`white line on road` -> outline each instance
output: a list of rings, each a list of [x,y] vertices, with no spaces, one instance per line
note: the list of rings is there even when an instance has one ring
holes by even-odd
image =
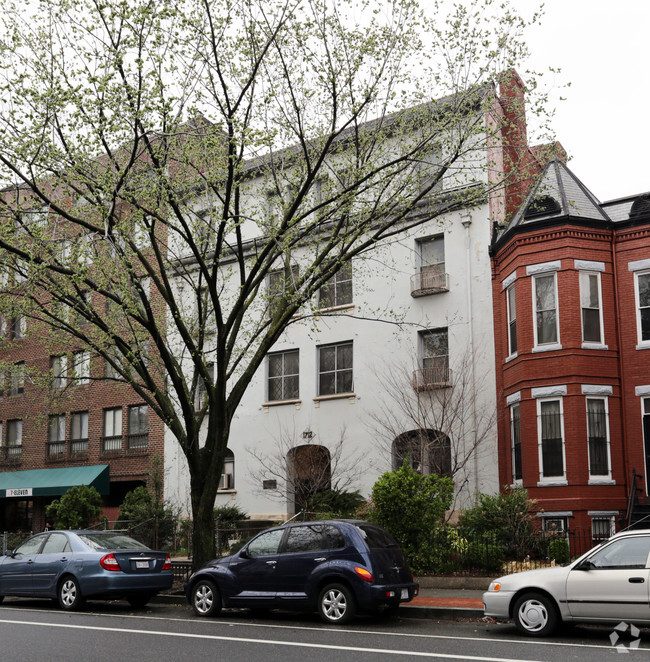
[[[141,630],[127,628],[118,630],[106,627],[27,621],[29,622],[4,619],[0,619],[0,624],[22,625],[29,627],[37,626],[52,628],[60,628],[124,634],[125,633],[151,635],[180,638],[208,640],[227,641],[256,644],[320,649],[393,655],[400,655],[414,657],[491,662],[521,662],[520,658],[508,658],[446,654],[403,650],[392,650],[372,648],[283,641],[279,640],[232,637],[186,633],[175,633],[163,631]],[[530,662],[543,662],[541,661],[526,661]]]

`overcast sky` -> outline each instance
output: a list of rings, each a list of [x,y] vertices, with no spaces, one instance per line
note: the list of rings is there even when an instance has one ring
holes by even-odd
[[[544,17],[540,26],[531,29],[527,39],[532,52],[531,66],[538,70],[547,70],[549,66],[561,67],[562,71],[556,78],[558,83],[571,83],[570,88],[559,91],[567,100],[555,103],[554,129],[557,137],[571,156],[569,166],[598,199],[604,201],[650,190],[650,0],[546,0]],[[531,13],[536,0],[510,0],[525,16]],[[546,82],[552,86],[553,78],[548,75]]]

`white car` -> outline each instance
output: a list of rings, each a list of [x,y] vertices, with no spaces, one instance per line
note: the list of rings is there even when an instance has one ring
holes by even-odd
[[[543,636],[551,634],[561,622],[588,622],[599,623],[624,621],[636,624],[650,624],[650,530],[630,530],[615,535],[569,564],[508,575],[491,582],[488,591],[483,594],[484,615],[501,620],[513,619],[520,632],[532,636]]]

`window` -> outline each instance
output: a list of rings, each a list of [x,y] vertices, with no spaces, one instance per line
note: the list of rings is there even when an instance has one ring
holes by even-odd
[[[145,449],[148,445],[148,405],[137,405],[135,406],[130,406],[128,410],[128,449]]]
[[[558,330],[557,300],[556,281],[556,273],[549,274],[533,277],[533,293],[535,320],[535,345],[554,344],[558,342],[559,335]]]
[[[594,544],[596,544],[608,539],[615,533],[615,515],[609,515],[607,516],[593,516],[591,522],[592,539]]]
[[[284,553],[293,553],[319,551],[325,549],[323,537],[323,525],[304,525],[289,528],[284,547]]]
[[[67,358],[64,354],[59,356],[52,356],[50,360],[52,380],[52,387],[56,389],[61,389],[65,388],[67,381]]]
[[[195,399],[195,410],[200,411],[206,403],[207,395],[207,391],[205,381],[199,376],[198,378]],[[208,363],[206,367],[211,383],[214,383],[214,363]]]
[[[121,354],[117,347],[111,347],[107,352],[110,358],[107,358],[105,364],[105,376],[107,379],[120,380],[122,377],[120,373],[120,366],[122,365],[121,358]]]
[[[511,434],[512,456],[512,475],[513,483],[522,480],[522,466],[521,443],[520,414],[519,402],[510,407]]]
[[[48,538],[42,550],[41,554],[59,554],[71,551],[70,545],[65,534],[59,533],[51,533]]]
[[[90,355],[88,351],[78,351],[73,353],[72,357],[73,379],[73,384],[76,385],[88,384],[90,376]]]
[[[353,299],[352,280],[352,266],[350,262],[346,262],[341,267],[337,273],[319,290],[319,308],[323,309],[352,304]]]
[[[635,274],[636,278],[637,310],[637,319],[638,343],[650,342],[650,272],[641,272]]]
[[[7,446],[6,451],[7,455],[7,459],[20,459],[22,450],[22,443],[23,421],[19,419],[7,421]]]
[[[564,516],[552,516],[543,516],[542,523],[542,528],[545,533],[555,536],[556,535],[566,535],[569,529],[568,524],[568,517]]]
[[[451,445],[449,437],[439,431],[428,429],[420,429],[403,433],[394,440],[392,446],[392,464],[393,470],[397,470],[406,462],[414,470],[424,475],[433,474],[452,477],[452,460]]]
[[[47,454],[49,458],[57,457],[62,458],[65,453],[65,415],[55,415],[49,417],[48,434]]]
[[[268,400],[273,401],[294,400],[299,398],[299,349],[283,352],[273,353],[268,356]]]
[[[290,274],[287,275],[284,269],[274,270],[269,273],[268,283],[269,310],[271,315],[274,315],[278,312],[283,300],[287,298],[287,293],[295,292],[297,282],[299,275],[299,270],[298,265],[291,265]]]
[[[71,414],[71,435],[70,450],[72,454],[83,454],[88,452],[88,414],[87,410],[82,412],[76,412]]]
[[[262,534],[256,538],[248,545],[247,550],[248,556],[251,558],[270,555],[274,555],[278,553],[279,545],[282,539],[284,533],[284,529],[275,529]]]
[[[234,454],[230,449],[226,449],[226,453],[224,458],[223,471],[218,490],[230,490],[235,488],[234,473]]]
[[[11,319],[9,334],[12,339],[21,339],[25,337],[26,329],[26,320],[25,316],[20,315],[12,317]]]
[[[600,549],[590,556],[589,560],[593,565],[592,569],[596,570],[601,569],[642,569],[646,567],[649,553],[650,553],[650,536],[631,536],[619,539],[614,541]]]
[[[88,324],[88,318],[91,308],[91,293],[87,291],[81,293],[79,303],[75,307],[75,318],[77,326],[82,326]]]
[[[450,381],[449,360],[448,339],[448,328],[443,328],[426,331],[419,334],[420,340],[421,374],[418,385],[424,388],[448,384]]]
[[[582,326],[583,342],[588,343],[602,343],[604,338],[601,299],[601,288],[600,273],[596,272],[590,272],[580,271],[580,291],[582,318]]]
[[[122,447],[122,408],[113,408],[104,410],[102,449],[104,452],[109,451],[120,450]]]
[[[564,452],[563,423],[562,400],[537,400],[538,414],[538,425],[540,464],[540,477],[542,481],[551,478],[564,478]]]
[[[506,293],[508,327],[508,354],[511,356],[517,353],[517,339],[516,316],[516,307],[515,286],[514,283],[507,288]]]
[[[10,373],[10,395],[15,396],[24,393],[25,375],[25,366],[24,362],[18,362],[12,366]]]
[[[592,477],[611,477],[609,445],[608,414],[607,398],[587,398],[587,426],[588,438],[589,472]]]
[[[319,375],[318,392],[319,396],[349,393],[353,392],[353,342],[343,343],[319,347],[318,352]]]
[[[419,296],[448,291],[448,275],[446,271],[445,257],[444,234],[434,237],[416,241],[417,265],[416,273],[411,280],[411,296]]]

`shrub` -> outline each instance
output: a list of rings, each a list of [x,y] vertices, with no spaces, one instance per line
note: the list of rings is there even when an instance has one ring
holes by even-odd
[[[97,490],[91,486],[82,485],[72,487],[59,499],[54,501],[46,507],[46,518],[54,522],[55,529],[83,529],[97,522],[102,517],[102,499]]]
[[[558,564],[567,563],[570,559],[570,550],[568,541],[562,537],[555,537],[549,540],[547,549],[549,558],[553,559]]]
[[[309,509],[316,514],[318,519],[324,519],[349,518],[354,517],[358,509],[364,504],[365,500],[359,491],[348,491],[336,489],[329,489],[316,493],[312,498],[309,505]]]
[[[506,486],[502,493],[491,495],[483,494],[479,495],[479,504],[473,508],[463,511],[459,518],[459,529],[462,535],[470,540],[482,538],[489,535],[495,543],[503,546],[506,555],[519,559],[523,558],[533,550],[535,541],[535,535],[533,526],[535,501],[528,498],[527,490],[520,488],[511,488]]]
[[[450,507],[453,496],[453,483],[450,478],[440,477],[434,474],[420,475],[405,462],[398,470],[383,474],[374,485],[372,491],[373,506],[371,511],[373,520],[386,528],[402,547],[412,571],[419,574],[429,572],[441,562],[441,551],[434,538],[437,530],[442,526],[445,511]]]
[[[229,539],[233,537],[232,532],[236,530],[240,522],[249,518],[249,515],[236,504],[231,504],[214,507],[213,514],[218,532],[217,545],[219,554],[227,547]]]
[[[175,529],[175,520],[173,512],[155,499],[154,495],[144,486],[140,486],[126,494],[121,506],[116,528],[128,528],[130,534],[148,546],[155,548],[160,548],[168,546],[173,542]]]
[[[502,545],[495,543],[493,539],[488,537],[481,539],[472,541],[467,543],[467,546],[462,555],[462,565],[464,569],[479,570],[488,574],[500,572],[503,566],[505,555],[505,550]]]

